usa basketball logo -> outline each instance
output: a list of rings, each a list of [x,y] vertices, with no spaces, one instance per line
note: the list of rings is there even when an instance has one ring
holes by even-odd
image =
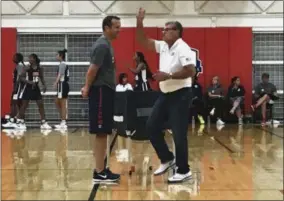
[[[192,50],[195,54],[196,62],[196,67],[197,77],[201,74],[203,73],[203,67],[202,62],[199,57],[199,50],[194,48],[192,48]]]

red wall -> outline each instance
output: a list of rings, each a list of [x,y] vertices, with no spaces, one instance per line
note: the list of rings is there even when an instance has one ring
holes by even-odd
[[[191,47],[199,50],[201,60],[204,68],[199,80],[203,87],[208,87],[213,76],[218,75],[220,78],[221,83],[225,88],[227,90],[230,80],[234,76],[240,76],[241,80],[247,91],[246,98],[246,108],[248,108],[251,101],[252,81],[252,28],[184,28],[183,38]],[[139,46],[135,39],[135,28],[123,28],[118,39],[113,43],[117,68],[117,74],[124,72],[128,73],[132,83],[134,83],[134,76],[127,68],[127,63],[134,67],[133,55],[135,51],[142,51],[145,55],[152,72],[156,72],[158,68],[158,54],[146,50]],[[12,57],[16,50],[16,29],[2,28],[2,44],[1,48],[2,60],[1,66],[2,74],[1,78],[2,86],[2,108],[1,115],[7,114],[10,110],[9,104],[12,87],[12,74],[13,68]],[[145,28],[147,35],[155,39],[161,39],[162,33],[160,28],[153,27]],[[152,81],[151,85],[154,89],[158,89],[158,83]]]
[[[14,64],[12,60],[14,53],[16,53],[17,45],[17,30],[14,28],[1,28],[1,116],[10,113],[10,104],[11,92],[13,87],[12,82],[14,66]]]
[[[206,88],[211,82],[212,77],[217,75],[220,77],[220,81],[226,91],[230,83],[231,78],[234,76],[240,76],[242,83],[247,91],[246,96],[246,106],[247,112],[251,102],[252,80],[252,28],[184,28],[183,38],[191,47],[199,50],[201,60],[203,67],[203,74],[200,75],[199,80],[203,87]],[[129,77],[133,80],[130,82],[134,83],[133,76],[125,66],[124,63],[131,63],[134,67],[134,63],[132,59],[134,52],[138,50],[143,52],[153,73],[158,69],[158,60],[159,56],[154,52],[149,52],[138,45],[135,39],[135,28],[124,28],[121,32],[120,36],[114,44],[115,53],[117,64],[118,73],[123,72],[129,72]],[[155,39],[161,39],[162,35],[161,28],[145,28],[147,35]],[[152,87],[158,89],[158,83],[151,83]]]
[[[144,49],[140,46],[136,40],[135,35],[135,28],[123,28],[120,33],[119,38],[113,42],[113,45],[115,54],[115,58],[117,70],[117,77],[121,72],[128,73],[129,78],[132,84],[136,83],[135,82],[134,79],[134,75],[128,68],[128,64],[129,66],[130,64],[133,69],[135,67],[135,63],[133,59],[135,51],[139,51],[143,52],[148,63],[153,73],[157,71],[158,69],[158,56],[159,55],[154,52],[148,51]],[[148,37],[149,37],[157,39],[158,37],[158,29],[149,27],[144,30]],[[157,89],[159,84],[151,80],[151,84],[150,82],[152,88]]]

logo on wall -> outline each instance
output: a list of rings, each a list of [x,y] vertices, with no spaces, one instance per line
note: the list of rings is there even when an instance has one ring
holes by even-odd
[[[203,74],[203,68],[202,61],[200,59],[199,54],[199,50],[194,48],[191,48],[194,53],[195,51],[196,65],[197,77],[201,74]]]

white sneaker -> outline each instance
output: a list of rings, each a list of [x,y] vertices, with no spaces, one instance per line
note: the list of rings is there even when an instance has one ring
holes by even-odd
[[[48,130],[53,128],[47,124],[49,123],[45,122],[43,124],[42,123],[40,128],[43,129],[45,129]]]
[[[225,125],[225,123],[220,119],[218,119],[216,123],[218,124],[216,125]]]
[[[16,128],[16,124],[9,121],[1,126],[5,127],[3,128]]]
[[[62,123],[62,122],[59,124],[54,126],[56,130],[57,129],[67,129],[68,128],[66,124],[67,123]]]
[[[280,121],[276,120],[268,120],[270,121],[266,121],[266,125],[276,124],[280,124]]]
[[[239,118],[238,123],[239,125],[243,125],[243,119],[241,118]]]
[[[158,169],[154,172],[154,176],[157,176],[163,174],[170,168],[174,167],[175,165],[175,159],[172,160],[166,163],[160,165]]]
[[[210,115],[213,116],[214,116],[215,112],[215,108],[214,108],[210,111]]]
[[[17,126],[15,128],[19,130],[26,130],[27,128],[25,123],[16,123],[15,125]]]
[[[168,183],[180,183],[188,180],[192,178],[192,173],[190,170],[189,172],[185,174],[175,173],[172,177],[168,178]]]

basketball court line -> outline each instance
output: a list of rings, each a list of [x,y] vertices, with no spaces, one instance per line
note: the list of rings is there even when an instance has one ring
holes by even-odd
[[[260,130],[263,131],[264,131],[270,134],[274,135],[279,138],[283,139],[284,137],[279,135],[276,133],[272,131],[265,128],[259,127],[255,127],[255,128]]]
[[[219,137],[215,137],[213,136],[215,141],[220,145],[225,148],[228,152],[232,153],[236,153],[234,151],[225,144],[221,142],[222,141],[217,138]],[[208,131],[206,132],[205,130],[204,133],[205,134],[209,137],[213,137],[211,136],[210,136]]]
[[[234,151],[228,147],[228,146],[221,142],[222,141],[217,138],[218,137],[215,138],[214,136],[215,141],[223,147],[228,151],[231,153],[235,153],[235,151]]]
[[[95,198],[97,191],[99,188],[100,184],[94,184],[88,199],[88,201],[92,201],[96,199]]]
[[[101,184],[94,184],[94,185],[91,191],[88,201],[92,201],[95,200],[97,192]],[[217,143],[223,147],[230,153],[235,153],[235,151],[234,151],[226,145],[227,144],[222,143],[222,141],[217,138],[219,137],[214,138],[214,139]],[[112,150],[115,144],[116,140],[118,136],[118,134],[116,134],[110,146],[110,154],[108,155],[111,155]],[[263,129],[259,127],[254,127],[260,130],[264,130],[264,131],[274,135],[278,137],[283,139],[283,137],[278,135],[271,131],[264,129]],[[209,133],[205,132],[203,133],[207,135],[208,137],[209,135]],[[105,166],[107,162],[107,156],[105,159]]]

